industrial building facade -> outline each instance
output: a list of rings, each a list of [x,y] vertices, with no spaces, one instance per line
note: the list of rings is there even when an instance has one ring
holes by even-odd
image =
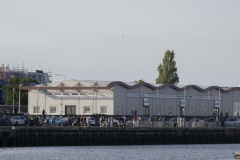
[[[47,83],[51,83],[51,76],[52,78],[51,72],[47,73],[45,73],[41,70],[36,70],[36,72],[28,72],[28,69],[25,69],[24,66],[20,68],[21,67],[12,68],[11,69],[9,65],[5,66],[4,65],[3,63],[0,67],[0,105],[5,105],[6,103],[6,94],[3,89],[4,86],[8,84],[8,82],[11,78],[18,77],[27,78],[31,78],[35,80],[39,83],[42,84]]]
[[[48,83],[44,85],[28,86],[22,86],[21,90],[29,90],[28,111],[32,115],[41,114],[43,109],[47,112],[48,115],[90,115],[95,114],[118,115],[144,115],[167,116],[211,116],[214,112],[217,116],[222,112],[223,114],[228,113],[229,116],[235,116],[239,115],[240,107],[240,87],[226,88],[214,86],[207,87],[192,85],[185,86],[168,84],[164,85],[159,84],[139,83],[140,84],[132,83],[126,83],[118,81],[111,82],[103,81],[92,81],[72,80],[68,80],[57,83]]]

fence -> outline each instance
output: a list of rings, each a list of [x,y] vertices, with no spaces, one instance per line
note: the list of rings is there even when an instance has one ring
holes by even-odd
[[[154,121],[152,122],[136,122],[131,125],[131,123],[127,125],[130,127],[150,127],[167,128],[171,128],[176,127],[181,128],[185,127],[190,128],[207,128],[205,127],[212,128],[221,127],[221,122],[183,122],[185,123],[170,122],[168,121],[164,123],[165,122]]]

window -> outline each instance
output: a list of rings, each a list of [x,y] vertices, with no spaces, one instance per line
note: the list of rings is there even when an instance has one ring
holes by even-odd
[[[233,102],[233,116],[239,116],[240,108],[240,102]]]
[[[159,115],[160,115],[160,107],[157,107],[156,110],[156,114]]]
[[[40,106],[36,107],[38,106],[33,106],[33,113],[40,113]]]
[[[144,107],[148,107],[149,105],[149,98],[144,98],[143,101],[144,104],[143,105]]]
[[[118,106],[118,115],[121,115],[122,113],[122,107],[120,106]]]
[[[102,106],[101,109],[101,113],[104,114],[108,114],[108,108],[106,106]]]
[[[207,108],[204,108],[204,115],[207,115]]]
[[[194,109],[193,107],[193,115],[195,115],[196,111],[195,107]]]
[[[185,109],[186,108],[182,107],[180,109],[180,115],[183,116],[185,115]]]
[[[90,114],[91,113],[90,106],[85,106],[84,109],[84,114]]]
[[[55,106],[50,106],[50,113],[52,114],[56,114],[57,112],[57,107]]]
[[[172,113],[172,107],[170,107],[169,110],[169,115],[173,114]]]
[[[185,99],[180,99],[180,107],[185,107]]]

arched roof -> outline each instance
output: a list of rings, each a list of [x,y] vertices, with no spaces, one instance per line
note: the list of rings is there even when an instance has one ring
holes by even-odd
[[[195,85],[188,85],[181,87],[175,86],[177,85],[169,84],[165,84],[163,85],[159,84],[159,86],[155,86],[151,84],[147,83],[139,83],[134,85],[130,85],[120,81],[113,81],[115,82],[111,82],[108,86],[111,88],[115,86],[116,85],[120,85],[128,89],[132,89],[137,88],[143,86],[149,87],[150,88],[154,90],[159,90],[163,89],[167,87],[170,87],[178,91],[182,91],[186,88],[187,89],[192,88],[202,92],[206,92],[214,89],[219,90],[224,93],[226,93],[235,90],[240,90],[240,87],[233,87],[225,89],[225,88],[217,86],[212,86],[203,88],[199,86]]]

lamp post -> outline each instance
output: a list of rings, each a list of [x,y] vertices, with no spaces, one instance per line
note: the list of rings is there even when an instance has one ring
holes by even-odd
[[[21,95],[20,97],[21,91],[20,93],[20,88],[22,85],[21,83],[19,86],[19,114],[20,112],[20,105],[21,99],[20,101],[21,97],[20,99]]]
[[[62,74],[55,74],[55,76],[64,76],[66,82],[66,76]]]
[[[13,89],[13,113],[14,111],[14,87]]]
[[[37,88],[38,93],[37,100],[37,118],[38,116],[38,106],[39,94],[39,88]]]

